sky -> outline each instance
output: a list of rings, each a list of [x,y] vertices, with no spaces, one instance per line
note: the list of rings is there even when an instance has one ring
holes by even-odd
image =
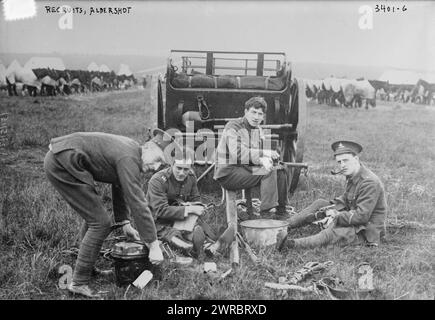
[[[167,56],[171,49],[252,51],[286,51],[290,61],[392,67],[425,71],[435,71],[435,1],[381,1],[391,8],[395,7],[395,12],[375,12],[375,6],[382,2],[360,1],[303,1],[216,1],[44,1],[37,1],[37,15],[28,19],[6,21],[3,12],[0,16],[0,53],[40,53],[119,54],[134,54],[152,56]],[[45,6],[60,6],[65,4],[86,10],[86,14],[72,14],[72,29],[60,29],[59,20],[65,15],[57,13],[47,13]],[[120,15],[102,14],[89,15],[91,7],[131,7],[129,14]],[[361,29],[358,24],[363,14],[358,11],[362,5],[368,5],[373,11],[373,29]],[[407,9],[404,13],[396,8],[402,9],[404,4]]]

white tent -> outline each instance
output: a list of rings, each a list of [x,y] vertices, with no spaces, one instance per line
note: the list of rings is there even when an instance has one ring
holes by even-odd
[[[333,77],[329,77],[324,79],[323,78],[322,82],[326,90],[332,90],[335,92],[339,92],[341,89],[341,80],[343,79]]]
[[[391,84],[400,85],[398,84],[411,85],[415,85],[418,81],[420,79],[424,80],[430,83],[435,83],[435,73],[429,73],[418,72],[406,70],[397,70],[391,69],[393,70],[388,70],[383,73],[379,79],[379,80],[383,81],[387,81]]]
[[[121,64],[120,67],[119,71],[118,71],[117,75],[122,75],[131,76],[132,74],[132,73],[128,65],[125,64]]]
[[[104,64],[102,64],[99,69],[100,72],[111,72],[110,68],[106,65]]]
[[[99,67],[95,62],[91,62],[87,68],[87,70],[91,72],[92,71],[99,71],[100,68]]]
[[[20,64],[17,60],[13,60],[10,64],[6,70],[6,73],[9,73],[14,71],[18,71],[22,68]]]
[[[6,70],[6,76],[11,84],[14,84],[15,82],[16,74],[18,74],[21,70],[22,68],[20,64],[17,60],[13,60],[10,64]]]
[[[6,84],[6,69],[4,65],[0,61],[0,86],[5,86]]]
[[[35,87],[40,87],[40,83],[37,80],[37,78],[33,71],[29,68],[27,67],[23,67],[17,75],[17,80],[18,80],[22,83],[28,85],[37,86]]]
[[[430,72],[432,73],[427,72],[429,73],[422,74],[421,80],[422,79],[432,84],[435,84],[435,72]]]
[[[31,68],[25,67],[21,67],[17,60],[14,60],[9,66],[6,70],[6,76],[11,84],[16,83],[20,83],[39,87],[40,85],[35,74],[34,73]]]
[[[62,59],[57,57],[33,57],[28,60],[24,66],[24,68],[29,69],[48,68],[62,71],[66,69],[64,63]]]

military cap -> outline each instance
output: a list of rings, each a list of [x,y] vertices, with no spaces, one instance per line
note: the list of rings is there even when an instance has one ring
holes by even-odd
[[[164,151],[166,147],[172,143],[173,143],[177,146],[176,147],[181,149],[181,147],[170,134],[163,130],[158,128],[152,129],[152,133],[153,137],[151,140],[155,143]]]
[[[352,153],[356,155],[360,153],[362,150],[362,146],[356,142],[340,140],[333,143],[332,143],[331,147],[334,152],[334,156],[341,154],[350,153]]]

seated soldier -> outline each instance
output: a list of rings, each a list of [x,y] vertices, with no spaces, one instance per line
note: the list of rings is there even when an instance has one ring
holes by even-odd
[[[154,216],[157,232],[157,238],[185,251],[193,251],[194,256],[200,257],[205,239],[205,235],[201,226],[193,222],[190,230],[181,230],[177,228],[176,224],[187,219],[191,219],[195,220],[204,213],[205,207],[201,204],[201,200],[197,185],[197,179],[192,169],[193,159],[193,154],[184,148],[183,155],[176,155],[174,162],[170,167],[162,170],[154,174],[149,182],[146,197],[150,210]]]
[[[246,101],[245,106],[244,116],[235,120],[231,120],[226,124],[217,148],[217,158],[214,179],[218,181],[222,187],[228,190],[237,190],[251,188],[260,184],[261,203],[260,210],[262,215],[276,213],[275,218],[284,219],[289,217],[286,207],[288,203],[288,189],[289,185],[288,176],[288,170],[284,167],[277,167],[273,168],[273,161],[279,160],[279,154],[274,150],[268,150],[263,148],[263,135],[260,126],[266,112],[267,104],[265,100],[261,97],[253,97]]]
[[[324,230],[315,235],[297,239],[288,239],[287,235],[279,234],[277,238],[277,248],[280,252],[283,248],[312,248],[334,244],[340,245],[365,244],[376,247],[380,242],[380,237],[385,231],[384,223],[387,209],[384,187],[379,178],[370,170],[360,162],[358,154],[362,151],[362,147],[357,143],[349,141],[337,141],[332,144],[335,159],[340,167],[340,173],[344,174],[347,180],[345,193],[341,196],[330,201],[319,199],[297,214],[288,219],[289,228],[296,228],[313,222],[319,219],[324,219],[328,218],[329,222]]]

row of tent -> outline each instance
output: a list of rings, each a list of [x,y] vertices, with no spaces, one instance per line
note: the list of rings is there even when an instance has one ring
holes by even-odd
[[[394,86],[399,86],[401,85],[406,86],[413,85],[417,84],[420,80],[424,80],[426,82],[430,84],[435,84],[435,72],[418,72],[407,70],[400,70],[393,69],[385,71],[377,80],[369,80],[371,81],[384,82]],[[305,83],[306,83],[310,86],[314,86],[321,87],[322,82],[327,87],[326,90],[330,89],[338,93],[341,85],[356,80],[341,78],[332,77],[332,76],[326,79],[318,80],[304,79]]]
[[[307,98],[317,99],[318,103],[327,103],[331,105],[342,105],[349,106],[356,102],[360,106],[363,101],[370,103],[375,107],[376,99],[391,101],[414,102],[418,104],[435,104],[435,78],[431,78],[431,74],[415,73],[412,78],[407,78],[406,73],[399,76],[395,73],[390,72],[382,75],[379,80],[351,79],[331,77],[319,80],[303,79],[305,84],[305,90]]]
[[[91,71],[87,70],[72,70],[66,69],[61,59],[36,58],[32,58],[23,66],[16,60],[12,61],[7,68],[0,62],[0,89],[7,89],[9,95],[17,95],[17,88],[21,89],[23,96],[27,90],[30,95],[42,94],[40,95],[55,95],[57,90],[59,93],[70,94],[72,88],[74,92],[94,91],[129,88],[137,82],[127,65],[122,64],[117,75],[103,64],[98,70]]]
[[[376,91],[375,89],[368,80],[359,80],[340,78],[331,77],[319,80],[303,79],[305,84],[305,90],[307,98],[317,99],[318,103],[326,103],[332,105],[361,106],[363,101],[366,101],[366,107],[369,102],[374,107]]]
[[[94,62],[91,62],[87,68],[87,70],[91,72],[95,71],[104,72],[111,72],[111,70],[107,65],[103,64],[100,66]],[[125,64],[120,64],[120,67],[118,72],[117,75],[122,75],[131,76],[133,73],[131,71],[129,66]]]
[[[435,72],[419,72],[408,70],[403,70],[391,69],[386,71],[377,79],[380,81],[384,81],[390,84],[395,85],[413,85],[417,83],[420,79],[432,84],[435,84]]]
[[[22,68],[26,70],[39,69],[44,69],[46,68],[63,71],[66,70],[65,64],[61,58],[55,57],[32,57],[24,64]],[[91,72],[93,71],[102,72],[110,72],[112,71],[107,65],[103,64],[99,66],[95,62],[91,62],[86,69]],[[121,63],[119,69],[119,71],[115,74],[120,75],[130,76],[133,74],[130,68],[127,64]],[[14,69],[18,66],[22,67],[17,60],[13,60],[9,66],[9,67]],[[0,69],[4,69],[5,67],[0,61]]]
[[[7,85],[6,79],[8,79],[11,83],[15,83],[15,77],[18,76],[24,84],[32,85],[36,81],[36,77],[31,67],[27,63],[23,68],[17,60],[13,60],[6,69],[0,61],[0,87],[6,87]]]

